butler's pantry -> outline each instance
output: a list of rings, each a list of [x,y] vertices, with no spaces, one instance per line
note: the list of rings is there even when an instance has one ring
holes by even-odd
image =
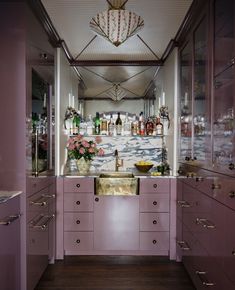
[[[172,290],[235,289],[235,236],[233,232],[235,217],[234,82],[234,21],[235,2],[230,0],[21,0],[0,2],[0,64],[1,86],[0,129],[2,133],[0,151],[0,290]]]

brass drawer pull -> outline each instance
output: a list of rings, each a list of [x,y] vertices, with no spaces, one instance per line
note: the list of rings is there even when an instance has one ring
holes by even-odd
[[[79,224],[80,224],[80,220],[77,220],[76,223]]]
[[[153,220],[153,223],[154,225],[157,224],[157,220]]]
[[[213,224],[213,223],[206,219],[202,218],[196,218],[196,224],[201,225],[203,225],[201,226],[207,229],[213,229],[217,227]]]
[[[157,206],[155,205],[157,205],[157,201],[153,201],[153,205]]]
[[[212,190],[221,189],[221,184],[212,184],[211,188]]]
[[[182,200],[178,200],[177,203],[180,207],[185,208],[189,208],[192,206],[186,201]]]
[[[76,187],[79,188],[80,188],[80,184],[76,184]]]
[[[201,182],[205,179],[203,177],[196,177],[196,182]]]
[[[76,201],[76,204],[79,205],[80,205],[80,201]]]
[[[187,243],[184,241],[177,241],[177,243],[181,249],[182,250],[187,251],[191,250]]]
[[[78,245],[80,243],[80,239],[77,239],[76,242]]]
[[[196,271],[195,273],[197,274],[203,285],[208,287],[209,286],[213,286],[216,285],[212,282],[209,282],[206,277],[205,274],[206,276],[206,272],[204,271]]]
[[[157,242],[155,239],[151,242],[154,244],[158,243]]]
[[[0,225],[3,225],[7,226],[11,224],[16,220],[19,218],[20,218],[21,214],[16,214],[18,215],[11,215],[7,217],[2,220],[0,220]]]

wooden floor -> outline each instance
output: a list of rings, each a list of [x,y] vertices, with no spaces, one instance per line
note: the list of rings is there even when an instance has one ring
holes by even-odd
[[[36,290],[191,290],[195,289],[192,284],[190,279],[181,263],[173,262],[164,257],[142,256],[71,256],[62,261],[58,261],[53,265],[49,265],[42,278],[36,288]]]

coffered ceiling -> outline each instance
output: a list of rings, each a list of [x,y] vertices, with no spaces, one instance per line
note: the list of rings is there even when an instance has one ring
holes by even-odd
[[[142,17],[144,21],[144,27],[135,35],[131,37],[118,47],[116,47],[101,36],[97,36],[90,28],[89,24],[91,19],[98,13],[109,8],[106,0],[40,0],[47,12],[50,19],[60,38],[65,42],[71,57],[71,61],[76,67],[83,81],[84,94],[83,97],[88,98],[102,98],[111,97],[111,92],[116,88],[123,97],[132,98],[145,97],[151,82],[156,74],[159,66],[169,44],[175,37],[193,0],[128,0],[125,5],[125,9],[134,12]]]

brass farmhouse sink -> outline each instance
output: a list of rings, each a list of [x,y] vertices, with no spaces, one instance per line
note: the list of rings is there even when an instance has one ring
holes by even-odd
[[[101,173],[97,179],[96,177],[96,195],[137,195],[138,193],[138,178],[134,177],[135,176],[131,173],[119,172],[110,172],[106,173]]]

